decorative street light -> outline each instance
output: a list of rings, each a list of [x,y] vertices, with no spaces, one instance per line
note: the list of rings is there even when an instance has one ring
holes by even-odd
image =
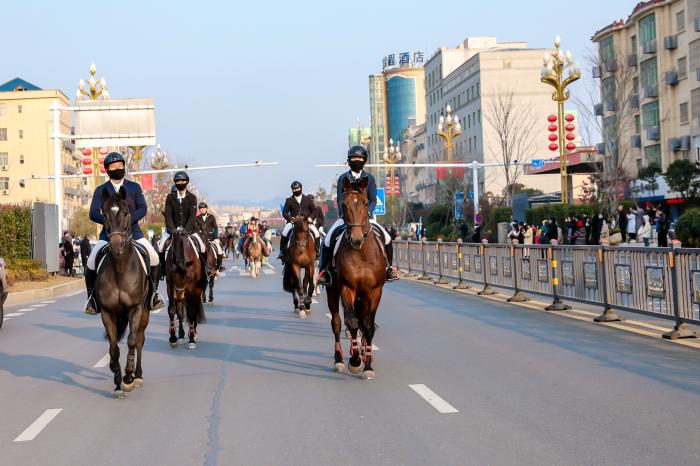
[[[564,131],[565,127],[564,102],[569,99],[570,95],[567,87],[581,77],[580,69],[574,62],[571,52],[564,53],[560,48],[561,44],[560,38],[557,34],[554,42],[555,50],[545,52],[543,66],[541,73],[541,81],[553,87],[552,99],[558,103],[558,115],[557,119],[558,131],[558,144],[550,143],[550,149],[559,150],[560,160],[561,190],[561,202],[565,205],[569,203],[568,180],[567,167],[565,158],[567,141]]]
[[[81,77],[76,94],[76,102],[84,99],[89,100],[108,100],[110,96],[107,86],[106,80],[102,77],[99,81],[95,78],[96,72],[96,67],[94,61],[90,66],[90,77],[86,83]],[[97,187],[100,181],[100,175],[105,172],[102,162],[106,153],[106,149],[89,149],[87,148],[82,151],[83,157],[83,173],[87,175],[93,174],[94,186]]]
[[[398,163],[402,158],[399,142],[398,141],[395,145],[393,139],[389,139],[389,146],[388,146],[383,157],[383,161],[387,164],[392,165]],[[389,168],[389,173],[386,179],[386,192],[387,196],[396,196],[400,195],[400,181],[395,175],[395,167],[391,166]],[[393,207],[390,216],[391,216],[393,221]],[[396,202],[392,202],[392,206]]]
[[[459,117],[450,115],[452,110],[450,105],[447,105],[446,110],[447,116],[441,115],[439,121],[437,130],[437,134],[444,139],[444,142],[447,153],[447,161],[452,162],[452,155],[454,147],[454,139],[461,134],[461,125],[459,121]]]

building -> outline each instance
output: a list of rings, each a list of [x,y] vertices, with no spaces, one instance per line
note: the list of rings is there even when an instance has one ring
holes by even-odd
[[[401,141],[403,132],[412,122],[418,125],[425,123],[425,114],[423,52],[403,53],[386,55],[383,60],[383,69],[381,73],[369,75],[370,93],[371,139],[369,163],[382,163],[384,154],[390,138],[397,143]],[[379,170],[373,170],[375,176],[379,176]]]
[[[598,47],[598,62],[593,71],[595,77],[600,79],[601,104],[596,105],[595,113],[602,118],[603,143],[599,145],[599,151],[604,151],[607,160],[616,157],[625,168],[629,177],[634,178],[640,169],[653,163],[658,164],[663,172],[673,161],[683,158],[700,161],[700,20],[700,0],[652,0],[637,4],[627,18],[616,21],[596,32],[591,39]],[[661,198],[676,197],[664,191]]]
[[[349,129],[348,143],[349,147],[356,145],[360,145],[368,147],[371,145],[371,128],[364,128],[358,125],[358,127],[352,128]]]
[[[417,125],[412,121],[402,134],[400,148],[403,158],[402,163],[414,164],[417,163],[426,163],[427,160],[425,124]],[[426,192],[422,187],[429,183],[428,168],[420,168],[418,169],[399,169],[399,175],[401,179],[401,187],[402,195],[408,202],[419,203],[427,203]]]
[[[519,114],[518,126],[529,126],[528,144],[522,149],[522,162],[549,157],[547,134],[547,115],[556,114],[556,104],[551,97],[551,88],[541,83],[541,68],[545,49],[530,49],[525,42],[498,43],[495,37],[469,37],[454,48],[441,48],[425,63],[426,137],[427,160],[432,163],[447,160],[444,143],[437,133],[440,118],[449,103],[453,115],[460,117],[462,133],[456,140],[452,160],[462,162],[502,163],[501,150],[498,134],[491,123],[496,104],[500,99],[512,95],[510,110]],[[501,195],[505,186],[505,175],[502,168],[488,168],[480,171],[479,191]],[[560,178],[555,175],[525,175],[521,176],[518,182],[545,192],[560,191]],[[422,187],[432,193],[437,193],[437,170],[431,170],[428,175],[429,181]],[[465,174],[467,183],[471,185],[471,174],[468,169]],[[436,194],[426,196],[437,201]]]
[[[32,180],[32,175],[39,176],[53,175],[54,170],[53,133],[53,117],[49,107],[56,101],[63,105],[70,105],[70,100],[61,91],[54,89],[44,90],[20,78],[16,78],[0,85],[0,204],[30,204],[34,202],[42,202],[55,203],[53,181],[45,179]],[[63,219],[70,218],[76,209],[84,207],[89,200],[89,195],[82,185],[88,180],[74,179],[64,179]],[[61,141],[63,174],[78,174],[82,168],[82,159],[75,151],[72,141]],[[61,134],[71,134],[70,114],[62,111],[60,120]]]

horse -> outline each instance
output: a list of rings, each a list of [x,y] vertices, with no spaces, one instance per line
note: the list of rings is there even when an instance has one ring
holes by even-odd
[[[352,374],[356,374],[362,371],[362,379],[375,379],[375,373],[372,367],[372,345],[375,329],[375,318],[382,294],[387,264],[382,241],[374,231],[369,220],[367,187],[369,178],[365,178],[358,182],[351,182],[344,177],[342,188],[342,217],[345,223],[345,229],[339,242],[335,260],[335,270],[331,286],[326,287],[328,306],[331,313],[331,325],[335,339],[334,366],[336,371],[345,372],[344,358],[340,341],[341,321],[339,311],[339,301],[342,301],[345,324],[350,333],[351,344],[348,368]],[[362,336],[362,347],[357,333],[361,330]]]
[[[209,304],[213,304],[213,291],[215,280],[219,273],[218,267],[217,252],[212,241],[207,241],[206,246],[206,255],[205,266],[208,283],[206,283],[202,293],[202,303],[206,303],[207,299],[206,292],[208,287],[209,293],[208,300]]]
[[[258,230],[254,230],[248,234],[251,236],[248,242],[246,258],[250,267],[251,278],[257,278],[259,275],[262,267],[263,249],[264,245],[263,241],[259,236]]]
[[[315,271],[316,249],[314,239],[309,230],[309,218],[304,216],[297,216],[294,221],[293,232],[287,251],[288,258],[285,262],[283,273],[283,290],[293,294],[294,309],[303,320],[310,313],[312,298],[315,286]],[[303,282],[301,275],[302,269],[304,270]]]
[[[168,311],[170,323],[169,330],[170,336],[169,340],[171,347],[175,347],[179,344],[184,344],[185,335],[183,325],[185,314],[189,325],[188,341],[188,349],[196,349],[197,328],[198,324],[206,322],[202,298],[206,284],[206,279],[199,256],[197,248],[189,236],[176,232],[173,236],[172,244],[166,257],[166,279],[169,302]],[[177,338],[174,318],[177,313],[179,328]]]
[[[104,224],[108,239],[108,251],[98,266],[95,287],[94,297],[99,310],[106,333],[105,337],[109,342],[110,368],[114,375],[115,397],[124,398],[126,393],[143,386],[142,365],[142,352],[145,339],[145,331],[149,321],[149,310],[146,304],[151,286],[149,277],[143,266],[139,253],[132,242],[131,219],[129,205],[126,199],[126,191],[121,187],[116,195],[112,195],[106,189],[102,191],[102,210],[105,219]],[[129,325],[127,362],[122,376],[119,359],[120,351],[118,344]]]

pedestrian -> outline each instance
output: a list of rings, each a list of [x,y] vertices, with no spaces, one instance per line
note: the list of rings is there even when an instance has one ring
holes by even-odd
[[[396,227],[392,223],[392,225],[388,232],[390,236],[392,241],[393,241],[397,238],[398,234]]]
[[[554,217],[550,217],[548,221],[547,228],[548,244],[558,244],[561,235],[561,231],[558,226]]]
[[[525,225],[524,222],[519,222],[518,227],[518,240],[519,244],[524,244],[524,229]]]
[[[534,244],[533,243],[533,229],[529,227],[527,223],[523,223],[521,230],[523,239],[523,244],[530,245]]]
[[[618,218],[617,222],[618,222],[617,226],[620,231],[623,243],[627,241],[627,228],[628,218],[624,206],[620,205],[618,207]]]
[[[660,207],[656,211],[656,227],[658,246],[661,247],[668,247],[668,221],[666,215]]]
[[[587,234],[583,218],[578,218],[576,226],[576,234],[575,245],[587,245],[586,238],[586,234]]]
[[[518,227],[517,223],[513,221],[513,222],[510,223],[508,233],[507,231],[508,243],[513,244],[517,244],[519,234]]]
[[[85,234],[82,239],[80,243],[80,255],[83,268],[83,274],[87,265],[87,261],[92,250],[92,246],[90,242],[90,234]]]
[[[603,215],[601,211],[595,215],[592,221],[591,231],[591,235],[590,240],[592,245],[596,245],[600,244],[600,237],[602,226]]]
[[[73,269],[74,265],[75,253],[73,247],[73,241],[70,233],[65,233],[64,240],[62,246],[63,250],[65,276],[73,277]]]
[[[647,215],[643,215],[643,221],[642,225],[637,233],[639,238],[643,240],[645,246],[649,246],[650,241],[651,237],[651,231],[652,233],[651,225],[649,222],[649,218]]]
[[[591,232],[591,222],[590,217],[586,214],[584,214],[583,223],[584,221],[585,235],[585,244],[589,245],[590,244],[591,244],[590,240]]]
[[[465,221],[463,220],[460,225],[460,235],[462,239],[463,242],[466,242],[468,236],[469,228]]]
[[[637,220],[636,215],[633,210],[629,210],[631,211],[627,215],[627,222],[626,227],[628,240],[630,243],[634,243],[636,241],[637,235],[636,233],[638,228],[636,224]]]
[[[607,245],[609,242],[609,226],[607,221],[605,217],[601,215],[600,222],[601,220],[600,242],[601,245]]]

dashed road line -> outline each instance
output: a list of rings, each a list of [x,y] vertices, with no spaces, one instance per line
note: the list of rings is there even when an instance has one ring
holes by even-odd
[[[12,320],[12,318],[8,317],[3,317],[3,322],[5,321]]]
[[[262,272],[267,275],[272,275],[276,273],[274,270],[267,269],[263,269]]]
[[[93,368],[103,368],[107,366],[109,362],[110,358],[109,352],[108,354],[107,352],[97,363],[93,365]]]
[[[14,440],[14,442],[24,442],[33,440],[63,409],[48,409],[17,437]]]
[[[160,312],[164,309],[162,308],[158,309],[150,312],[152,313],[150,314],[157,314],[162,313]]]
[[[35,305],[30,305],[30,307],[34,308],[38,308],[46,306],[48,304],[33,304]]]
[[[18,312],[23,313],[25,312],[29,312],[34,310],[34,308],[22,308],[24,309],[19,309],[14,312]]]
[[[15,312],[17,313],[11,313],[5,314],[5,317],[16,317],[24,315],[22,314],[24,313],[19,313]]]
[[[439,412],[442,413],[456,413],[460,412],[423,384],[412,384],[408,386],[412,389]]]
[[[44,304],[52,304],[56,302],[55,300],[45,300],[47,301],[42,301],[39,303]]]
[[[326,313],[325,316],[330,319],[332,319],[332,315],[330,313]]]

